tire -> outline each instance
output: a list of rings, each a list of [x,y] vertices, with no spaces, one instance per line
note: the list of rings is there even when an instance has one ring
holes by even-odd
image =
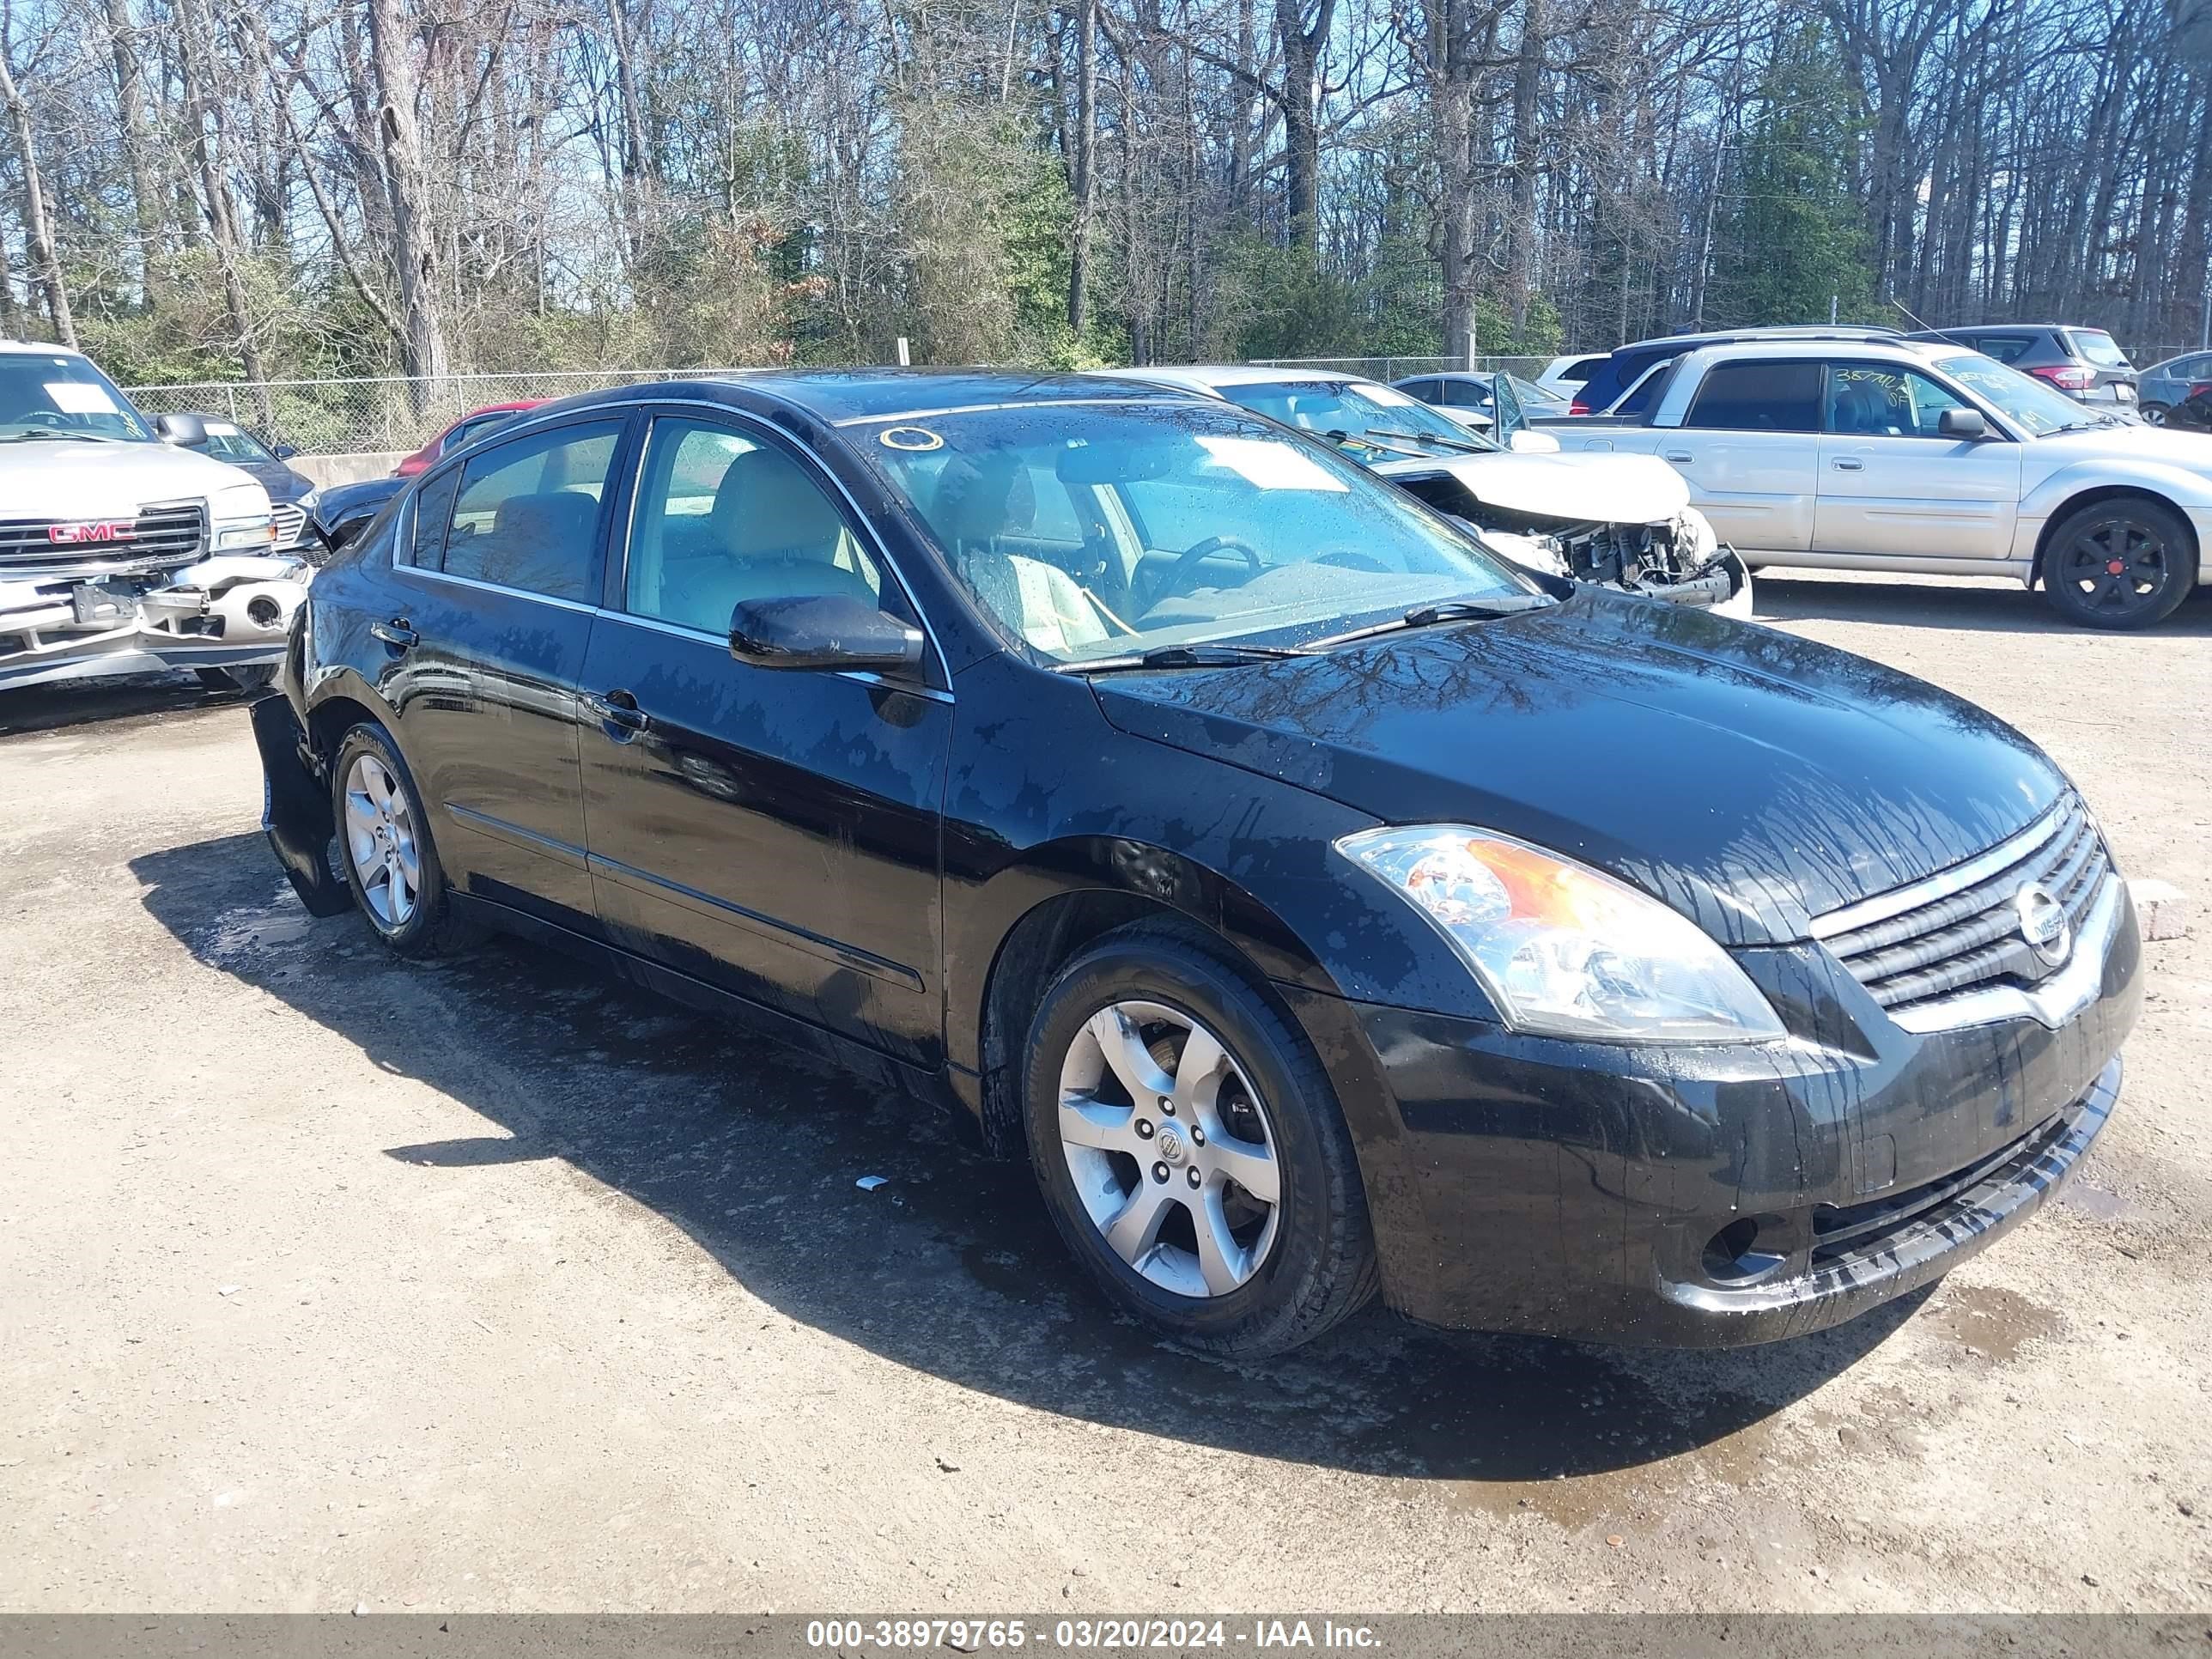
[[[331,769],[337,859],[357,908],[380,938],[402,956],[422,959],[451,953],[475,941],[478,932],[452,914],[451,892],[434,845],[419,792],[387,731],[372,721],[349,729],[336,750]],[[413,880],[405,880],[411,852]]]
[[[211,692],[238,691],[251,694],[265,689],[274,682],[277,670],[276,664],[264,664],[228,667],[199,667],[193,670],[202,686]]]
[[[2170,406],[2163,403],[2151,402],[2140,405],[2137,413],[2145,422],[2153,425],[2164,425]]]
[[[2172,509],[2142,496],[2120,496],[2092,504],[2069,515],[2054,527],[2042,558],[2045,596],[2061,615],[2082,626],[2116,630],[2146,629],[2165,619],[2185,599],[2196,584],[2197,550],[2187,523]]]
[[[1033,1167],[1054,1222],[1073,1255],[1111,1304],[1181,1346],[1218,1356],[1250,1359],[1283,1352],[1318,1336],[1368,1302],[1378,1283],[1369,1214],[1355,1152],[1330,1080],[1308,1042],[1224,952],[1178,927],[1141,922],[1103,936],[1056,973],[1030,1026],[1023,1082],[1025,1125]],[[1177,1107],[1161,1110],[1158,1089],[1141,1094],[1121,1081],[1132,1071],[1146,1082],[1147,1062]],[[1212,1036],[1222,1058],[1201,1066],[1190,1051],[1196,1038]],[[1194,1061],[1188,1079],[1167,1074],[1187,1058]]]

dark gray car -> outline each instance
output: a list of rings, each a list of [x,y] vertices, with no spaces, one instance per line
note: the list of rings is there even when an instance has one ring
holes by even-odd
[[[2059,324],[1996,324],[1922,332],[1908,337],[1918,340],[1945,341],[1964,345],[2049,383],[2080,402],[2133,409],[2138,403],[2138,374],[2111,334],[2104,329]]]

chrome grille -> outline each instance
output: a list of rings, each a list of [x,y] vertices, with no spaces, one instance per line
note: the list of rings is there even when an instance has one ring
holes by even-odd
[[[295,503],[276,503],[272,506],[271,514],[275,531],[274,545],[281,550],[296,546],[301,539],[307,515]]]
[[[2081,800],[2069,793],[2034,825],[1980,856],[1925,880],[1830,914],[1814,922],[1812,931],[1885,1010],[1899,1011],[1991,985],[2033,986],[2058,970],[2033,950],[2022,932],[2016,896],[2030,884],[2039,884],[2061,904],[2077,939],[2112,868],[2095,828]]]
[[[0,568],[12,574],[52,569],[117,571],[170,568],[196,562],[204,552],[207,538],[204,505],[198,501],[151,504],[141,507],[131,521],[130,535],[108,540],[58,542],[52,533],[58,528],[82,525],[87,520],[21,519],[0,520]]]

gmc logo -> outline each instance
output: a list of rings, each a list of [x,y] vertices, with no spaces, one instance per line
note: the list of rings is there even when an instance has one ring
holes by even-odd
[[[50,526],[48,532],[50,543],[62,544],[129,541],[135,538],[135,523],[131,521],[100,521]]]

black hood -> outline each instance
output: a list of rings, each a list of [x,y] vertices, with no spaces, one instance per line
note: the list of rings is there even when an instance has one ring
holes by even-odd
[[[281,504],[297,501],[313,487],[310,480],[292,470],[283,462],[275,460],[247,463],[233,460],[228,463],[248,473],[263,485],[272,503]]]
[[[1197,672],[1101,676],[1092,683],[1108,719],[1121,729],[1299,785],[1389,823],[1467,822],[1513,835],[1606,869],[1675,905],[1723,942],[1744,945],[1803,938],[1809,918],[1970,858],[2028,823],[2059,796],[2065,781],[2038,748],[1992,714],[1921,681],[1833,648],[1704,611],[1584,587],[1564,605],[1488,622],[1396,635],[1308,659]]]

